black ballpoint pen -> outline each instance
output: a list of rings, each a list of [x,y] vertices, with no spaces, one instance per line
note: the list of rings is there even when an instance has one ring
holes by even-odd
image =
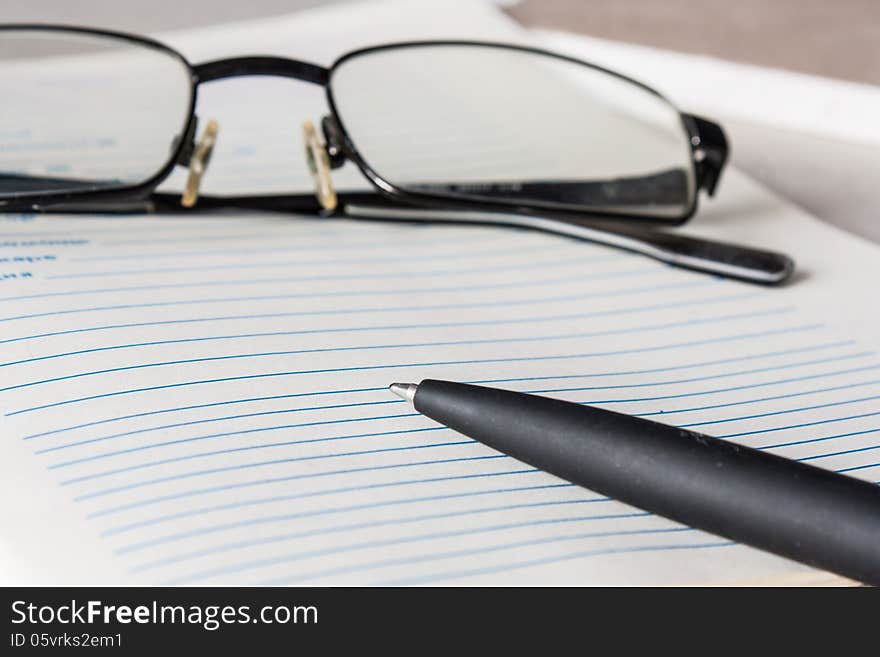
[[[588,406],[533,395],[478,386],[427,379],[418,384],[396,383],[389,387],[397,395],[412,402],[418,412],[461,433],[524,462],[599,493],[690,526],[868,584],[880,585],[880,486],[724,440],[640,418]]]

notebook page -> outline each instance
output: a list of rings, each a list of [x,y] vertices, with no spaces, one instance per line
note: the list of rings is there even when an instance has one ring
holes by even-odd
[[[4,228],[3,246],[35,260],[15,265],[22,278],[4,278],[2,389],[8,497],[22,502],[3,526],[20,528],[6,542],[33,551],[36,538],[55,553],[60,522],[69,556],[85,572],[90,557],[101,581],[190,582],[388,583],[402,581],[594,582],[695,581],[799,571],[799,567],[667,522],[559,481],[420,418],[384,390],[390,381],[434,377],[486,383],[591,403],[704,431],[867,478],[877,477],[879,364],[871,345],[842,336],[828,319],[801,311],[786,290],[765,290],[676,270],[633,256],[550,236],[484,228],[416,227],[256,216],[229,218],[72,219],[34,218]],[[761,191],[741,180],[740,189],[760,195]],[[802,219],[780,207],[780,218]]]
[[[859,295],[867,277],[877,275],[876,249],[803,216],[736,172],[729,173],[717,201],[706,207],[694,229],[729,238],[749,229],[750,241],[790,250],[804,262],[806,274],[789,289],[763,289],[670,268],[636,256],[544,234],[476,227],[414,226],[256,214],[190,217],[3,217],[0,232],[0,405],[4,453],[0,463],[4,499],[0,553],[6,582],[159,583],[696,583],[822,576],[800,566],[667,521],[560,481],[419,417],[385,390],[388,382],[432,377],[484,383],[594,404],[693,428],[871,480],[879,479],[880,362],[870,329],[874,311]]]

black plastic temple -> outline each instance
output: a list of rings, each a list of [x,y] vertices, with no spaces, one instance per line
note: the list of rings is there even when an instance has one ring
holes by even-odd
[[[342,213],[325,210],[313,193],[293,194],[279,194],[224,196],[201,195],[193,209],[183,208],[180,203],[180,194],[156,193],[149,198],[153,211],[168,213],[223,209],[240,209],[312,214],[325,216]],[[336,194],[341,208],[348,204],[367,204],[373,207],[400,208],[402,204],[381,194],[371,191],[362,192],[343,192]]]
[[[62,192],[81,190],[98,190],[121,185],[121,181],[110,179],[85,179],[56,176],[47,176],[19,174],[0,172],[0,194],[5,193],[15,194],[33,191]]]
[[[566,207],[581,206],[586,213],[592,208],[624,208],[634,211],[640,207],[660,210],[666,206],[675,208],[683,205],[687,192],[687,177],[684,171],[676,169],[651,175],[603,180],[541,180],[527,181],[440,183],[412,184],[409,188],[441,197],[446,196],[465,198],[472,196],[479,199],[492,198],[501,206],[536,205],[551,210],[556,206]],[[298,194],[230,196],[201,196],[193,209],[239,208],[332,214],[323,209],[313,194]],[[359,204],[368,202],[371,206],[392,208],[413,207],[394,198],[372,191],[360,192],[343,192],[339,194],[340,206],[350,203]],[[179,195],[161,193],[152,195],[157,210],[172,212],[181,210]]]
[[[550,180],[471,181],[440,183],[409,183],[408,189],[445,196],[470,197],[481,199],[490,198],[499,203],[519,206],[527,204],[545,207],[578,207],[588,212],[592,209],[607,208],[662,207],[667,206],[678,207],[686,205],[688,190],[688,173],[682,169],[670,169],[653,174],[593,180],[564,179]]]

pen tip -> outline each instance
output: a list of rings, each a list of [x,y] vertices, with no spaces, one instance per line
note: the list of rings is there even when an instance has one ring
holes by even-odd
[[[395,395],[410,402],[413,402],[418,386],[412,383],[393,383],[388,387]]]

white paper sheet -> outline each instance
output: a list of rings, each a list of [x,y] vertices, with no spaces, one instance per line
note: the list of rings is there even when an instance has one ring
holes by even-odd
[[[666,521],[558,480],[423,419],[385,390],[389,382],[431,377],[480,382],[603,406],[701,430],[871,480],[880,480],[880,365],[870,284],[880,273],[878,249],[812,220],[732,170],[691,228],[694,232],[790,251],[804,271],[789,288],[765,289],[670,268],[641,257],[555,236],[494,228],[402,225],[257,214],[150,217],[0,216],[0,404],[2,433],[0,562],[3,583],[577,584],[814,581],[824,576],[802,566]],[[384,4],[409,32],[433,21],[425,11],[407,14],[403,3]],[[482,5],[466,5],[487,31],[505,32]],[[258,178],[277,161],[256,158],[243,167]],[[288,24],[289,38],[314,30],[314,18]],[[334,22],[333,34],[354,34],[362,20],[350,15],[349,30]],[[242,38],[232,31],[213,33],[217,43]],[[230,150],[248,145],[230,135]],[[290,177],[303,166],[293,158]]]

